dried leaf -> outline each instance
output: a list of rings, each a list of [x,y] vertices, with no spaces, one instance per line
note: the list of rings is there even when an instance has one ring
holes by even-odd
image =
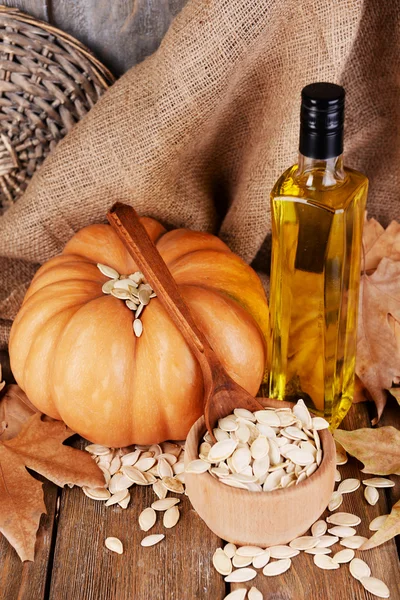
[[[385,230],[375,219],[371,219],[365,222],[363,238],[364,254],[365,261],[364,265],[364,270],[368,272],[377,268],[381,260],[385,257],[396,261],[400,261],[400,224],[393,220]]]
[[[27,467],[39,473],[60,486],[70,483],[80,486],[97,487],[104,486],[104,479],[102,473],[88,453],[65,446],[61,443],[73,434],[62,421],[42,421],[41,416],[38,412],[26,422],[17,437],[0,443],[0,530],[16,550],[22,560],[33,560],[36,532],[39,525],[40,516],[45,510],[43,499],[42,484],[31,476],[26,469]]]
[[[400,378],[400,262],[395,262],[387,258],[383,258],[374,273],[369,276],[364,274],[361,279],[356,372],[361,381],[372,397],[377,407],[377,418],[375,422],[380,418],[386,403],[387,391],[392,387],[392,383]]]
[[[400,475],[400,431],[391,426],[385,426],[375,429],[367,428],[363,428],[352,431],[346,431],[339,429],[334,432],[334,437],[346,450],[350,454],[365,464],[362,472],[380,475],[386,475],[395,474]]]
[[[398,387],[393,387],[389,389],[390,394],[395,397],[399,405],[400,405],[400,388]]]
[[[392,508],[390,515],[386,519],[380,529],[366,542],[361,546],[360,550],[365,550],[373,548],[378,546],[400,534],[400,499]]]
[[[26,395],[17,385],[8,385],[5,389],[0,401],[0,441],[10,440],[19,433],[24,423],[34,414],[39,411],[31,404]]]

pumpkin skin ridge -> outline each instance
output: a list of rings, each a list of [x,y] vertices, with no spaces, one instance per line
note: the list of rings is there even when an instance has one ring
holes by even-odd
[[[75,282],[79,283],[84,282],[88,282],[100,285],[101,294],[103,294],[101,288],[103,284],[107,281],[107,279],[103,280],[99,279],[91,279],[87,277],[81,278],[67,278],[57,279],[42,286],[37,288],[32,294],[28,295],[29,289],[28,289],[21,306],[23,306],[27,300],[33,298],[36,293],[49,287],[53,285],[57,285],[62,282]],[[34,282],[33,280],[30,287],[40,279],[40,277]],[[49,271],[43,272],[43,276],[46,275]],[[58,266],[53,268],[58,269]]]

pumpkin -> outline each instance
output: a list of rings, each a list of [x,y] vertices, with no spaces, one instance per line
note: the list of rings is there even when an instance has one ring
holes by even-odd
[[[93,442],[113,447],[154,443],[169,439],[184,439],[195,420],[203,413],[203,386],[200,368],[186,343],[157,297],[152,299],[142,314],[143,334],[136,338],[132,327],[134,314],[123,301],[101,291],[107,279],[96,265],[102,263],[125,275],[139,270],[110,225],[99,224],[86,227],[73,236],[61,254],[41,266],[32,281],[12,328],[9,347],[12,370],[18,383],[39,410],[56,419],[61,419],[74,431]],[[262,381],[266,362],[266,337],[268,329],[268,308],[264,291],[257,274],[214,235],[183,229],[167,231],[158,221],[144,217],[142,222],[170,270],[199,327],[204,333],[227,371],[236,382],[255,395]]]

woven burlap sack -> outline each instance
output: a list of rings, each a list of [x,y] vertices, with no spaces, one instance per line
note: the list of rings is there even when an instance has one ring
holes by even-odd
[[[365,172],[370,178],[369,212],[384,224],[400,215],[398,195],[399,179],[398,121],[399,0],[206,0],[191,0],[173,23],[158,52],[123,76],[61,143],[34,178],[23,198],[0,219],[0,341],[4,344],[26,288],[38,265],[61,251],[74,232],[91,223],[104,221],[106,210],[116,199],[133,204],[139,212],[157,218],[169,225],[216,231],[233,249],[263,272],[268,272],[270,228],[269,192],[278,175],[297,159],[300,90],[306,84],[320,79],[343,83],[347,89],[346,140],[346,163]]]

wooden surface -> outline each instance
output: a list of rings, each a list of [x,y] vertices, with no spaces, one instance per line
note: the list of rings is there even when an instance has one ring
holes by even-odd
[[[181,496],[181,519],[174,529],[166,530],[156,525],[153,531],[166,533],[166,538],[158,546],[143,549],[139,542],[146,534],[140,531],[137,520],[139,513],[156,499],[152,489],[138,486],[131,488],[132,501],[126,511],[114,506],[109,507],[88,498],[77,488],[60,490],[50,483],[45,483],[45,497],[48,515],[43,514],[36,549],[36,559],[34,563],[21,564],[15,552],[0,535],[0,600],[158,600],[222,600],[228,592],[238,587],[255,585],[264,593],[264,600],[373,600],[373,596],[349,575],[348,564],[335,571],[323,571],[314,566],[312,556],[302,553],[293,559],[291,570],[279,577],[266,578],[260,571],[256,579],[251,583],[226,585],[212,565],[212,556],[216,548],[223,545],[223,541],[212,534],[192,508],[186,496]],[[395,488],[380,491],[380,500],[376,506],[370,507],[363,498],[363,486],[354,493],[347,494],[340,509],[358,514],[362,520],[357,533],[369,537],[368,524],[376,516],[389,512],[391,505],[400,498],[400,478],[392,477],[397,483]],[[391,540],[379,548],[363,552],[361,557],[370,565],[373,575],[385,581],[390,588],[392,600],[400,600],[399,575],[399,560],[395,541]],[[346,429],[371,426],[367,406],[362,404],[353,407],[343,423]],[[393,401],[383,416],[382,424],[392,424],[400,429],[400,411]],[[104,541],[107,536],[116,536],[123,542],[125,551],[121,557],[106,550]],[[357,462],[352,459],[340,469],[343,477],[363,478]],[[80,446],[83,442],[78,439],[73,444]],[[335,544],[334,552],[343,548]],[[57,496],[59,500],[59,515],[57,509]]]
[[[115,75],[120,75],[133,65],[141,61],[156,50],[174,17],[188,0],[26,0],[1,0],[6,5],[16,7],[56,26],[71,34],[89,47],[106,66],[110,68]]]

